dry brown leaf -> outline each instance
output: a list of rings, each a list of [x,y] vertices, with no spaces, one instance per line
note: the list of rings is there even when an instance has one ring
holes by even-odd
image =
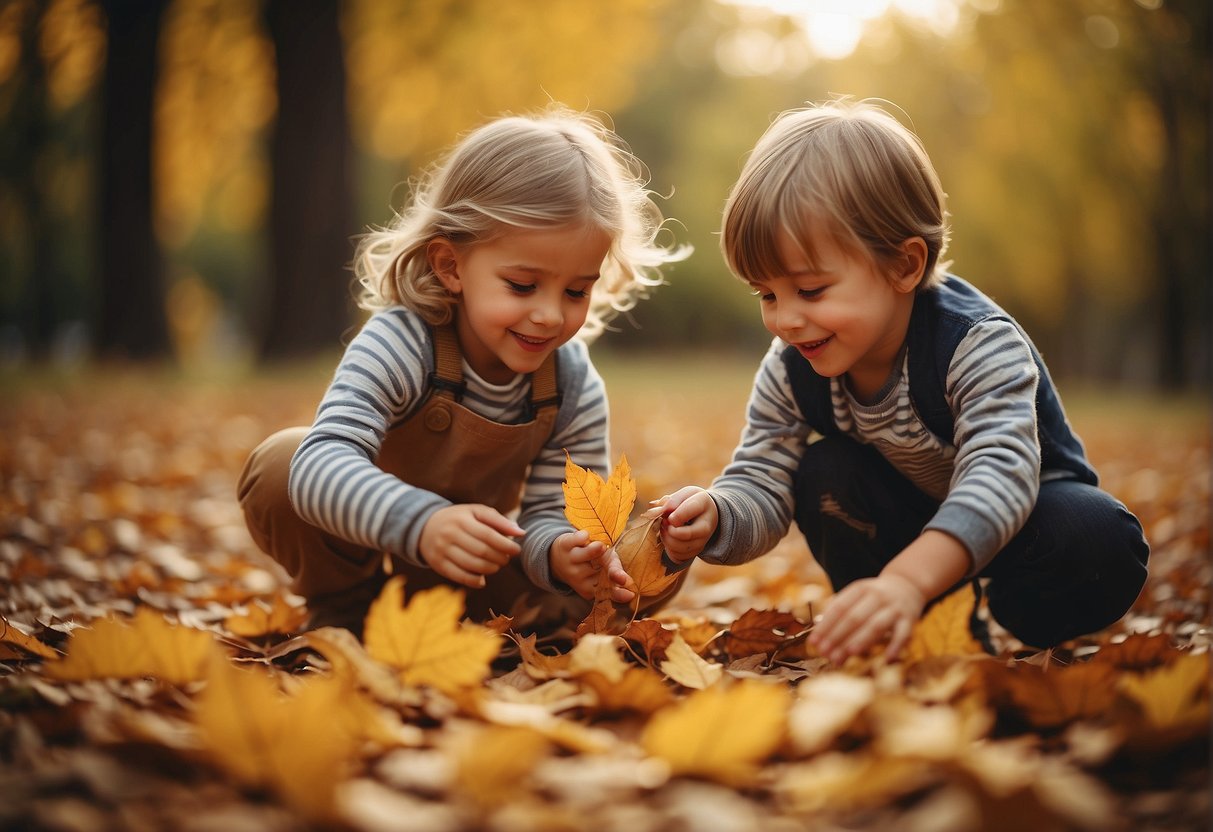
[[[633,603],[638,609],[640,598],[659,595],[680,578],[681,572],[667,573],[662,561],[663,550],[660,540],[661,521],[659,517],[642,521],[623,532],[615,546],[622,566],[632,580],[637,597]]]
[[[4,617],[0,615],[0,643],[15,645],[28,653],[50,659],[56,659],[60,657],[60,653],[31,635],[26,633]],[[13,657],[20,658],[20,654]]]
[[[790,697],[786,686],[742,679],[730,686],[697,691],[681,702],[662,710],[651,718],[642,736],[642,745],[648,754],[666,760],[674,775],[697,775],[739,785],[751,778],[757,765],[776,751],[783,741]]]
[[[408,607],[403,606],[404,577],[398,576],[389,580],[367,614],[364,638],[367,651],[372,657],[398,669],[405,684],[430,685],[446,692],[452,692],[478,684],[489,675],[491,662],[501,648],[501,636],[482,626],[460,622],[464,609],[463,593],[443,584],[418,592],[410,599]]]
[[[750,609],[743,613],[729,628],[724,637],[724,648],[730,658],[738,658],[756,654],[771,654],[791,636],[795,636],[804,630],[805,626],[790,613],[773,610]]]
[[[667,629],[659,622],[653,619],[639,619],[632,622],[621,636],[628,641],[640,645],[650,663],[657,661],[664,660],[666,650],[676,634],[674,630]]]
[[[676,634],[666,652],[666,660],[661,664],[661,669],[667,676],[685,687],[702,690],[718,682],[723,674],[723,667],[718,663],[706,661],[687,645],[680,634]]]
[[[631,619],[623,614],[619,605],[615,604],[610,597],[611,585],[604,569],[599,576],[595,591],[595,599],[591,610],[575,630],[578,639],[592,634],[615,635],[623,634]]]
[[[620,679],[613,681],[600,673],[590,671],[579,680],[596,695],[597,709],[600,713],[619,713],[630,711],[645,714],[652,714],[674,701],[674,694],[661,676],[647,668],[632,667],[625,672]]]
[[[992,699],[1020,711],[1029,722],[1039,728],[1061,727],[1075,720],[1104,717],[1117,698],[1116,682],[1117,671],[1111,664],[1088,662],[1067,667],[1052,667],[1045,670],[1023,663],[1008,667],[996,664],[979,664]]]
[[[605,483],[597,473],[580,467],[566,453],[566,477],[563,487],[566,502],[565,515],[575,528],[587,531],[591,541],[599,541],[609,548],[615,544],[626,527],[636,496],[636,486],[625,455],[621,455],[619,463]]]
[[[537,636],[532,634],[522,638],[516,638],[525,671],[534,678],[543,679],[568,675],[570,659],[568,654],[557,654],[553,656],[540,652],[536,646]]]
[[[908,663],[943,656],[984,655],[984,650],[971,633],[970,620],[975,604],[975,593],[971,586],[965,586],[953,592],[934,605],[915,625],[910,639],[902,655]]]
[[[597,671],[613,683],[619,681],[627,671],[629,666],[620,654],[621,642],[618,637],[596,634],[583,637],[569,654],[569,672],[575,676]]]
[[[161,614],[147,607],[140,607],[131,620],[105,619],[95,622],[91,628],[73,630],[65,659],[44,664],[43,673],[50,678],[65,681],[112,678],[132,678],[153,677],[172,684],[182,684],[203,679],[214,657],[223,655],[213,635],[207,632],[169,623]]]
[[[1173,644],[1169,635],[1160,633],[1153,635],[1139,633],[1130,635],[1122,641],[1103,645],[1092,661],[1108,662],[1123,670],[1142,671],[1158,667],[1179,658],[1181,653]]]

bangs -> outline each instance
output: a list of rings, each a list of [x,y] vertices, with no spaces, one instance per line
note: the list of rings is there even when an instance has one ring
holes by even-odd
[[[846,234],[840,234],[831,218],[816,217],[807,206],[822,203],[802,193],[804,183],[785,180],[781,182],[752,181],[751,187],[737,193],[727,215],[722,236],[722,246],[729,264],[736,276],[748,283],[761,283],[789,274],[790,268],[780,255],[780,240],[781,234],[795,246],[809,268],[815,271],[821,269],[812,241],[827,235],[841,243],[851,243]]]

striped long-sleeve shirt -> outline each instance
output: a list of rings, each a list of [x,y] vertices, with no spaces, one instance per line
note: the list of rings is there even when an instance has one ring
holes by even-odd
[[[925,528],[942,530],[962,541],[972,557],[972,575],[984,568],[1024,524],[1035,503],[1041,478],[1035,402],[1038,373],[1029,346],[1019,329],[1007,320],[990,320],[975,325],[956,348],[945,381],[945,395],[955,421],[954,445],[931,434],[912,407],[905,356],[872,405],[862,405],[852,397],[840,377],[830,380],[834,420],[844,434],[877,448],[902,474],[926,493],[943,502]],[[714,563],[741,563],[767,552],[787,533],[793,514],[793,481],[811,431],[795,400],[781,355],[786,344],[776,339],[759,367],[748,407],[746,426],[728,467],[709,487],[721,513],[718,532],[700,557]]]
[[[349,345],[318,408],[315,421],[291,462],[289,496],[301,518],[339,537],[403,557],[408,562],[423,566],[418,550],[421,531],[430,516],[452,503],[441,495],[411,485],[375,466],[386,431],[405,420],[428,395],[428,378],[434,365],[430,333],[419,316],[399,306],[375,313]],[[555,591],[547,558],[551,544],[558,535],[573,530],[563,515],[565,451],[580,465],[605,476],[609,468],[608,409],[604,385],[581,342],[572,341],[560,347],[559,384],[563,396],[553,433],[529,469],[517,521],[527,534],[522,540],[522,566],[533,582],[549,591]],[[501,424],[521,423],[530,397],[530,379],[523,374],[503,385],[490,384],[475,374],[465,361],[463,367],[467,389],[462,402],[472,411]]]

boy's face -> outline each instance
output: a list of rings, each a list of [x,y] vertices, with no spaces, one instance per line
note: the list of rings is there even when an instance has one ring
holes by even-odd
[[[842,245],[830,234],[817,230],[804,243],[804,248],[813,250],[816,269],[812,267],[801,246],[785,231],[780,231],[776,239],[784,274],[751,285],[760,299],[763,323],[770,332],[796,348],[820,376],[831,377],[846,375],[850,390],[861,399],[873,397],[887,380],[906,334],[917,280],[889,279],[869,258]]]
[[[598,228],[578,226],[550,229],[510,231],[487,242],[457,248],[442,240],[432,245],[431,260],[440,279],[459,300],[454,317],[464,357],[479,376],[491,383],[508,383],[516,374],[534,372],[553,351],[573,337],[586,321],[592,291],[612,240]]]

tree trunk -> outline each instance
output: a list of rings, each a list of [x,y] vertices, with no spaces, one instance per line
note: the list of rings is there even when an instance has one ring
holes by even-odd
[[[269,0],[266,9],[267,24],[276,48],[278,115],[272,138],[272,190],[270,224],[271,248],[269,303],[261,348],[262,359],[298,358],[335,347],[350,318],[349,276],[344,267],[350,259],[353,209],[349,174],[351,150],[347,122],[344,59],[340,34],[338,0]]]
[[[96,351],[104,357],[144,360],[166,357],[172,351],[166,317],[162,259],[153,230],[152,157],[153,101],[157,71],[158,35],[167,0],[104,0],[103,7],[108,23],[108,47],[102,94],[102,133],[99,166],[99,279],[100,313],[95,343]]]

